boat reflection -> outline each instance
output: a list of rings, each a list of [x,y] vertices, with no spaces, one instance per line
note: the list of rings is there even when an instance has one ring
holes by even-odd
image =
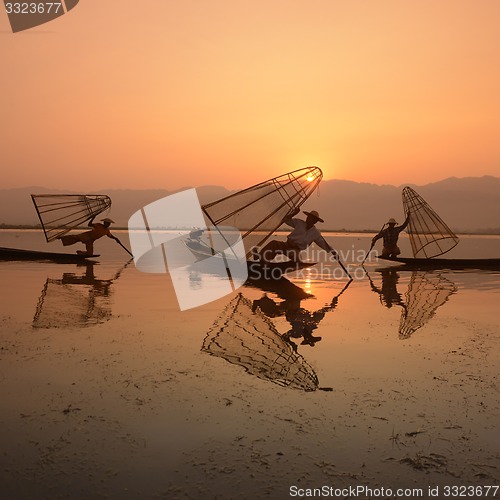
[[[128,262],[109,279],[97,279],[93,267],[97,264],[89,261],[77,267],[84,267],[84,274],[64,273],[61,279],[47,278],[38,302],[32,325],[36,328],[59,328],[88,326],[106,322],[111,318],[111,304],[112,284],[118,279],[125,268],[132,262]]]
[[[204,340],[201,350],[214,356],[220,357],[233,364],[243,367],[247,372],[261,379],[270,381],[276,384],[305,391],[314,391],[318,389],[319,382],[315,371],[305,360],[277,330],[269,318],[265,316],[259,308],[254,308],[252,302],[239,293],[226,307],[217,319]]]
[[[404,300],[397,289],[400,277],[398,270],[387,268],[380,271],[381,279],[381,285],[377,286],[367,272],[371,289],[379,295],[380,301],[385,307],[390,308],[394,305],[399,305],[402,309],[399,328],[399,339],[407,339],[416,331],[424,326],[434,315],[437,309],[447,302],[450,296],[457,291],[457,286],[440,272],[418,271],[413,271],[407,289]]]

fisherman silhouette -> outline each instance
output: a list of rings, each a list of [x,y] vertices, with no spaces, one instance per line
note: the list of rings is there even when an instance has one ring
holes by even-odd
[[[289,234],[286,241],[272,240],[256,253],[257,259],[266,262],[271,262],[279,254],[285,254],[291,261],[300,262],[300,252],[307,249],[313,242],[327,252],[331,253],[338,260],[338,253],[326,241],[319,231],[315,226],[318,222],[324,222],[317,211],[303,212],[307,216],[305,221],[294,217],[301,211],[298,207],[289,213],[282,221],[282,223],[292,227],[293,231]]]
[[[119,242],[118,238],[111,234],[109,228],[110,224],[115,222],[109,218],[102,219],[101,223],[94,223],[94,217],[92,217],[87,225],[93,229],[82,233],[66,235],[59,237],[64,247],[65,246],[72,245],[79,242],[83,243],[86,247],[86,251],[82,251],[78,250],[76,254],[92,256],[94,251],[94,243],[96,240],[106,236]]]

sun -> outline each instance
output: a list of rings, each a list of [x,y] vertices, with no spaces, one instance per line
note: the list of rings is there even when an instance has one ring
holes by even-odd
[[[313,165],[308,167],[309,171],[306,176],[305,178],[307,182],[311,182],[315,180],[320,176],[321,176],[321,170],[316,166]]]

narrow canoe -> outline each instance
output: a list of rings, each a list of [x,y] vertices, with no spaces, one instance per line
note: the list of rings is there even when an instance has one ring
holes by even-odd
[[[90,258],[95,258],[100,256],[98,255],[85,255],[73,253],[67,253],[49,252],[30,250],[0,247],[0,260],[9,261],[17,261],[21,260],[36,261],[48,261],[64,263],[80,263],[85,261]]]
[[[278,262],[265,262],[254,260],[247,260],[248,279],[253,280],[278,280],[287,273],[296,271],[310,267],[315,265],[315,262],[299,262],[286,261]],[[210,248],[196,240],[190,239],[183,241],[197,259],[202,260],[208,258],[213,258],[214,256],[211,252]]]
[[[404,258],[400,257],[394,258],[379,257],[379,259],[401,264],[408,269],[481,269],[490,270],[500,270],[500,259],[458,259],[436,258]]]

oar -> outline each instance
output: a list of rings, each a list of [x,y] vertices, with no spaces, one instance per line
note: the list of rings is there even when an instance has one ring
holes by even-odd
[[[348,277],[352,280],[352,277],[344,265],[341,261],[339,256],[337,252],[335,252],[334,256],[336,260],[343,270]],[[334,251],[328,243],[322,235],[322,237],[323,241],[329,246],[333,254]]]
[[[372,241],[369,251],[366,253],[365,257],[361,263],[362,266],[368,257],[376,242],[374,242]],[[384,224],[378,234],[380,234],[380,232],[382,232],[386,224],[385,222]]]
[[[134,257],[132,253],[125,247],[117,237],[114,237],[115,241],[129,254],[132,258]]]
[[[349,278],[350,280],[354,279],[352,277],[340,259],[338,255],[337,253],[335,257],[338,263],[341,267],[345,273]]]

